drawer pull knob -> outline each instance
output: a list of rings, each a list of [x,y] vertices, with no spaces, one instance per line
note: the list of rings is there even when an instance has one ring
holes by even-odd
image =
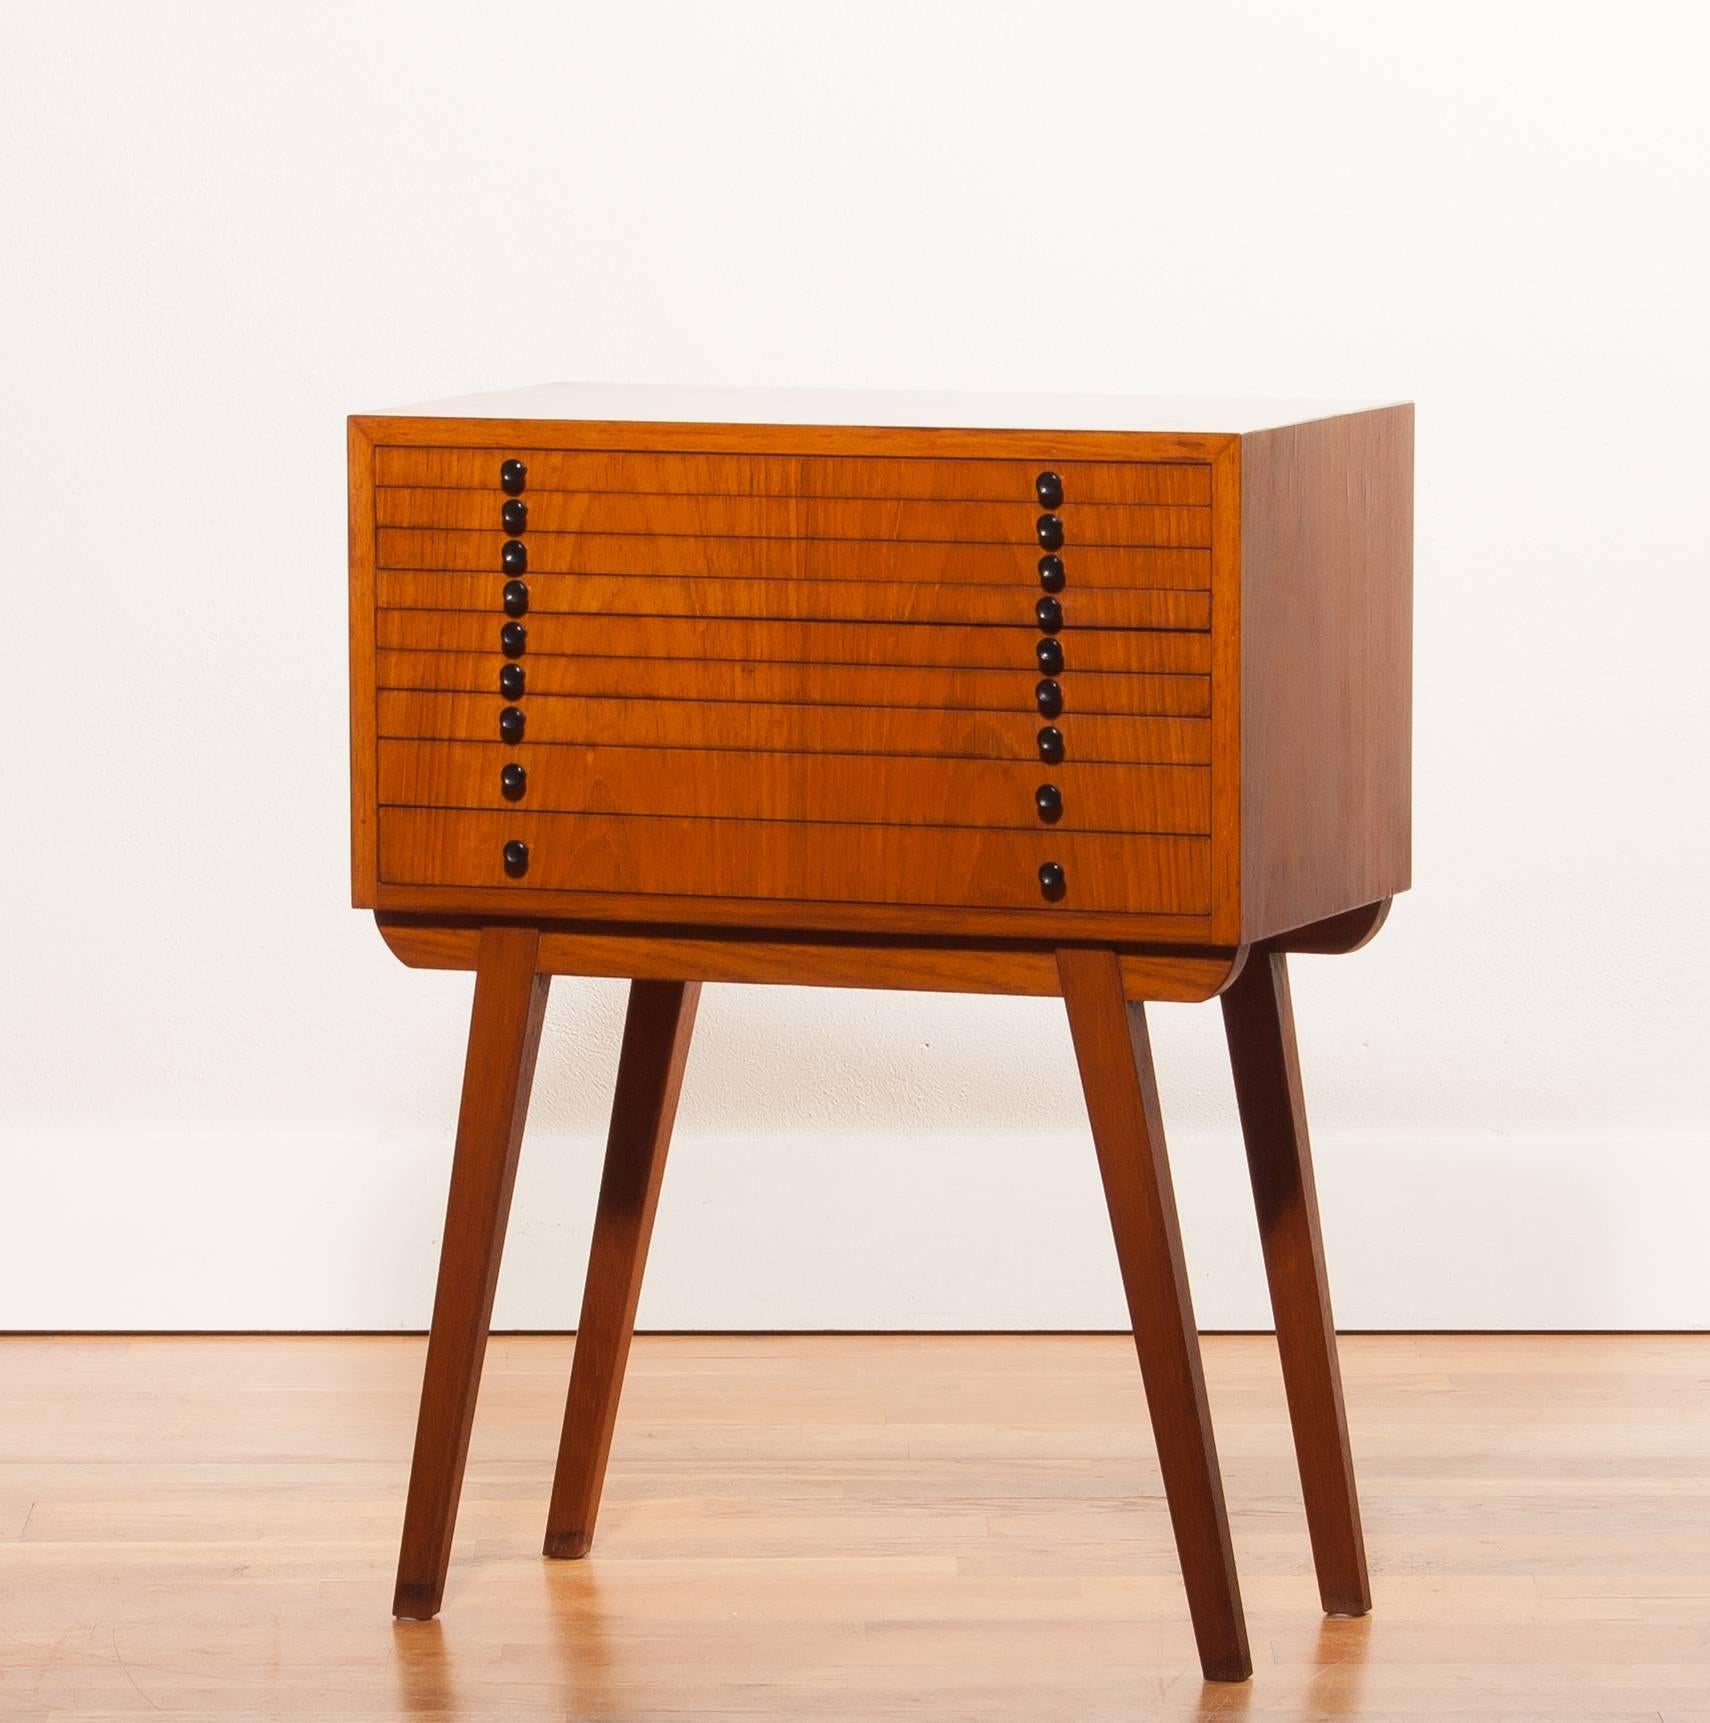
[[[520,741],[524,733],[526,721],[524,713],[516,706],[507,706],[501,710],[499,718],[499,732],[502,739],[510,744]]]
[[[525,489],[527,470],[526,465],[520,460],[513,458],[503,462],[500,469],[500,484],[503,491],[512,496],[518,496]]]
[[[526,680],[524,669],[516,663],[507,663],[501,667],[499,678],[499,691],[508,701],[520,698],[525,692]]]
[[[527,584],[520,580],[511,580],[506,583],[503,590],[503,607],[506,614],[512,617],[520,617],[526,614],[529,607],[529,590]]]
[[[527,871],[529,856],[529,848],[526,842],[514,839],[505,843],[503,851],[503,862],[505,873],[514,878],[522,877]]]
[[[1049,901],[1057,901],[1064,896],[1066,888],[1066,876],[1061,863],[1050,861],[1041,865],[1038,871],[1038,878],[1043,896]]]
[[[505,765],[501,772],[500,785],[501,793],[505,799],[512,801],[520,800],[526,792],[527,780],[527,772],[523,766],[513,762]]]
[[[1039,544],[1047,551],[1057,551],[1063,546],[1064,540],[1063,522],[1054,514],[1047,513],[1040,516],[1036,523],[1036,532]]]
[[[512,658],[520,657],[526,649],[527,639],[527,629],[519,622],[512,621],[503,625],[500,633],[501,647],[506,656]]]
[[[1045,591],[1054,593],[1062,590],[1065,583],[1065,570],[1062,557],[1052,554],[1047,554],[1040,557],[1037,568],[1040,584]]]
[[[1054,510],[1062,505],[1064,495],[1062,478],[1056,472],[1047,470],[1039,473],[1035,482],[1036,496],[1041,507],[1050,510]]]
[[[524,542],[514,539],[505,541],[502,549],[501,558],[502,570],[507,573],[517,574],[527,570],[527,551]]]
[[[527,520],[527,505],[519,500],[511,499],[503,504],[501,512],[501,523],[505,532],[512,535],[520,534],[526,530]]]
[[[1038,786],[1035,793],[1035,805],[1040,818],[1048,823],[1053,823],[1060,819],[1062,812],[1062,796],[1059,787],[1049,782]]]
[[[1065,755],[1065,747],[1063,735],[1060,729],[1052,724],[1041,728],[1037,734],[1037,745],[1041,759],[1047,763],[1057,763],[1062,761]]]
[[[1035,651],[1036,660],[1040,669],[1048,675],[1055,676],[1064,669],[1064,655],[1061,643],[1054,638],[1044,638],[1037,643]]]
[[[1063,692],[1060,684],[1053,678],[1042,678],[1036,685],[1034,696],[1037,708],[1042,715],[1049,718],[1059,715],[1063,708]]]
[[[1045,596],[1036,601],[1035,614],[1039,628],[1048,634],[1054,634],[1060,630],[1063,625],[1063,611],[1060,603],[1055,597]]]

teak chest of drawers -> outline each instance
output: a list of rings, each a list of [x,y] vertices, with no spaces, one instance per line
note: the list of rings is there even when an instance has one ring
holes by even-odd
[[[1411,408],[612,389],[563,385],[350,421],[353,896],[406,964],[476,971],[476,999],[395,1609],[416,1617],[438,1610],[546,989],[552,973],[631,977],[631,999],[546,1547],[568,1557],[588,1549],[700,981],[722,980],[1062,995],[1067,1006],[1205,1672],[1240,1679],[1250,1667],[1156,1101],[1143,1002],[1222,996],[1323,1600],[1336,1612],[1369,1608],[1288,998],[1286,952],[1350,950],[1372,935],[1410,874]]]

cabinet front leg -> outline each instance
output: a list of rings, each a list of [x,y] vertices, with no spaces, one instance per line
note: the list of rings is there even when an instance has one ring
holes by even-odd
[[[1118,959],[1112,951],[1064,948],[1057,953],[1057,964],[1112,1226],[1193,1626],[1204,1673],[1210,1680],[1244,1681],[1252,1667],[1167,1159],[1144,1007],[1126,1002]]]
[[[1312,1548],[1323,1608],[1331,1614],[1362,1615],[1371,1609],[1371,1595],[1326,1273],[1285,955],[1256,950],[1235,982],[1221,998]]]
[[[607,1147],[544,1545],[547,1557],[574,1558],[586,1555],[592,1541],[648,1249],[700,991],[700,983],[635,980],[631,985]]]
[[[535,973],[540,937],[535,929],[495,926],[481,930],[472,1014],[438,1282],[431,1326],[393,1606],[395,1616],[429,1620],[441,1604],[499,1266],[550,978]]]

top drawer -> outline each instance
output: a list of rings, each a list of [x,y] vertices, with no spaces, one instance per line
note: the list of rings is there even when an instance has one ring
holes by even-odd
[[[1057,506],[1037,489],[1040,462],[914,458],[791,456],[518,449],[511,452],[527,466],[527,489],[532,493],[560,491],[763,497],[920,499]],[[1208,506],[1210,499],[1210,468],[1202,463],[1046,462],[1063,483],[1058,502]],[[495,488],[497,455],[491,449],[377,448],[374,483],[380,487],[455,488],[490,492]]]

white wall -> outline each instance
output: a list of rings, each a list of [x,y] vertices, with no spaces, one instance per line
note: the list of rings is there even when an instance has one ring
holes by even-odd
[[[469,981],[404,972],[346,902],[343,415],[462,390],[557,378],[1405,396],[1419,400],[1416,889],[1368,953],[1297,964],[1297,994],[1341,1315],[1349,1325],[1705,1324],[1706,736],[1707,24],[1697,5],[752,6],[310,5],[10,7],[0,42],[0,564],[5,574],[0,1326],[378,1326],[426,1318]],[[719,989],[706,999],[643,1319],[659,1325],[1078,1324],[1117,1320],[1117,1295],[1060,1007],[1044,1002]],[[499,1320],[560,1327],[572,1322],[621,1000],[612,984],[558,984]],[[1159,1010],[1156,1034],[1206,1324],[1265,1320],[1215,1008]]]

